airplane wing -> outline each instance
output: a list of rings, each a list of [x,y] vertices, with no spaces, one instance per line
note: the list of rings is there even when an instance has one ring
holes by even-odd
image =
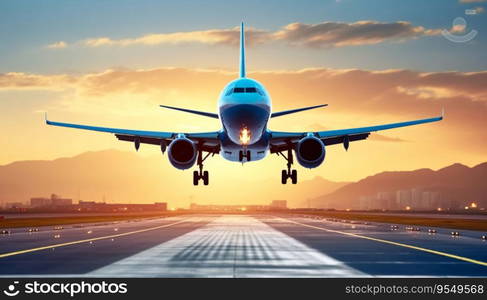
[[[438,117],[403,122],[380,125],[347,129],[334,130],[311,132],[317,137],[321,139],[325,145],[331,145],[343,143],[346,149],[348,148],[348,142],[366,139],[370,134],[372,132],[409,126],[427,123],[441,121],[445,115],[442,111],[442,115]],[[308,134],[308,132],[285,132],[271,131],[271,153],[274,153],[282,151],[294,146],[299,140]]]
[[[281,116],[295,113],[299,112],[313,109],[323,107],[328,106],[328,104],[322,104],[320,105],[312,106],[295,109],[283,111],[277,112],[275,112],[271,114],[271,118],[277,117]]]
[[[114,134],[119,140],[133,142],[136,144],[136,149],[141,143],[165,146],[179,135],[180,133],[156,131],[147,131],[126,129],[102,127],[77,124],[57,122],[48,120],[46,116],[46,123],[47,125],[71,128],[102,132],[110,133]],[[182,133],[188,138],[199,143],[204,151],[215,153],[219,153],[219,142],[218,137],[220,133],[218,130],[214,132],[188,133]]]
[[[166,105],[160,105],[160,107],[175,110],[193,114],[199,115],[216,119],[219,119],[219,115],[215,113],[206,112],[202,111],[183,108],[170,106]],[[270,117],[272,118],[290,114],[292,114],[303,111],[314,109],[327,106],[329,104],[321,104],[323,105],[318,105],[289,110],[276,112],[272,113]]]
[[[190,113],[194,114],[208,117],[212,118],[219,119],[219,118],[218,114],[214,113],[206,112],[202,111],[194,110],[183,108],[170,106],[164,105],[160,105],[160,107],[175,110]]]

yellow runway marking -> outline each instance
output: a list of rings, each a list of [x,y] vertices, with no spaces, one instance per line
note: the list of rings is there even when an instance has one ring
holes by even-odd
[[[322,227],[310,225],[298,222],[283,218],[278,218],[288,222],[307,227],[320,230],[359,238],[378,242],[393,245],[412,249],[429,253],[451,258],[483,266],[487,266],[487,262],[485,262],[461,256],[430,249],[392,241],[361,235],[337,230],[327,229]]]
[[[81,240],[63,243],[56,244],[29,249],[22,250],[11,252],[0,254],[0,258],[4,258],[21,254],[33,252],[54,248],[62,247],[72,245],[101,240],[115,238],[136,234],[168,227],[176,225],[186,221],[187,220],[183,220],[174,223],[143,229],[138,230],[124,233],[105,236],[88,239]]]

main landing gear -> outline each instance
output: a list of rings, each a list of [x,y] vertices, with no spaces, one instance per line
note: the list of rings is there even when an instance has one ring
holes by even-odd
[[[278,154],[285,158],[287,161],[287,170],[282,170],[281,175],[281,182],[282,184],[286,184],[289,177],[291,180],[292,184],[296,184],[297,182],[297,170],[295,169],[291,170],[291,167],[293,163],[293,156],[292,149],[288,149],[288,152],[286,157],[282,152],[278,152]]]
[[[199,182],[200,179],[203,180],[204,185],[208,185],[209,183],[209,172],[207,171],[203,171],[203,163],[206,159],[211,153],[209,152],[203,159],[203,151],[199,148],[198,153],[197,164],[199,168],[199,170],[195,170],[193,173],[193,185],[197,186]]]

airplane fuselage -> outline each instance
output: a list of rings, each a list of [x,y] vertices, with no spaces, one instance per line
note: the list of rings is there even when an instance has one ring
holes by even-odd
[[[222,123],[223,133],[221,137],[221,156],[230,161],[249,161],[246,157],[242,160],[239,153],[249,151],[250,153],[250,161],[256,161],[264,158],[269,148],[269,137],[267,133],[267,124],[271,114],[271,100],[268,93],[262,85],[255,80],[247,78],[238,78],[228,84],[222,91],[218,103],[218,107],[219,117]]]

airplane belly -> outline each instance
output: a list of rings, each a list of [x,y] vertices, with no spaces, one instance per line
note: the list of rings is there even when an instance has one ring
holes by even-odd
[[[269,140],[266,134],[264,134],[259,141],[251,145],[245,146],[238,144],[233,143],[225,134],[223,137],[221,143],[220,155],[226,160],[236,162],[240,162],[240,151],[250,151],[250,161],[257,161],[265,158],[268,152],[269,148]],[[246,158],[241,162],[249,162]]]

